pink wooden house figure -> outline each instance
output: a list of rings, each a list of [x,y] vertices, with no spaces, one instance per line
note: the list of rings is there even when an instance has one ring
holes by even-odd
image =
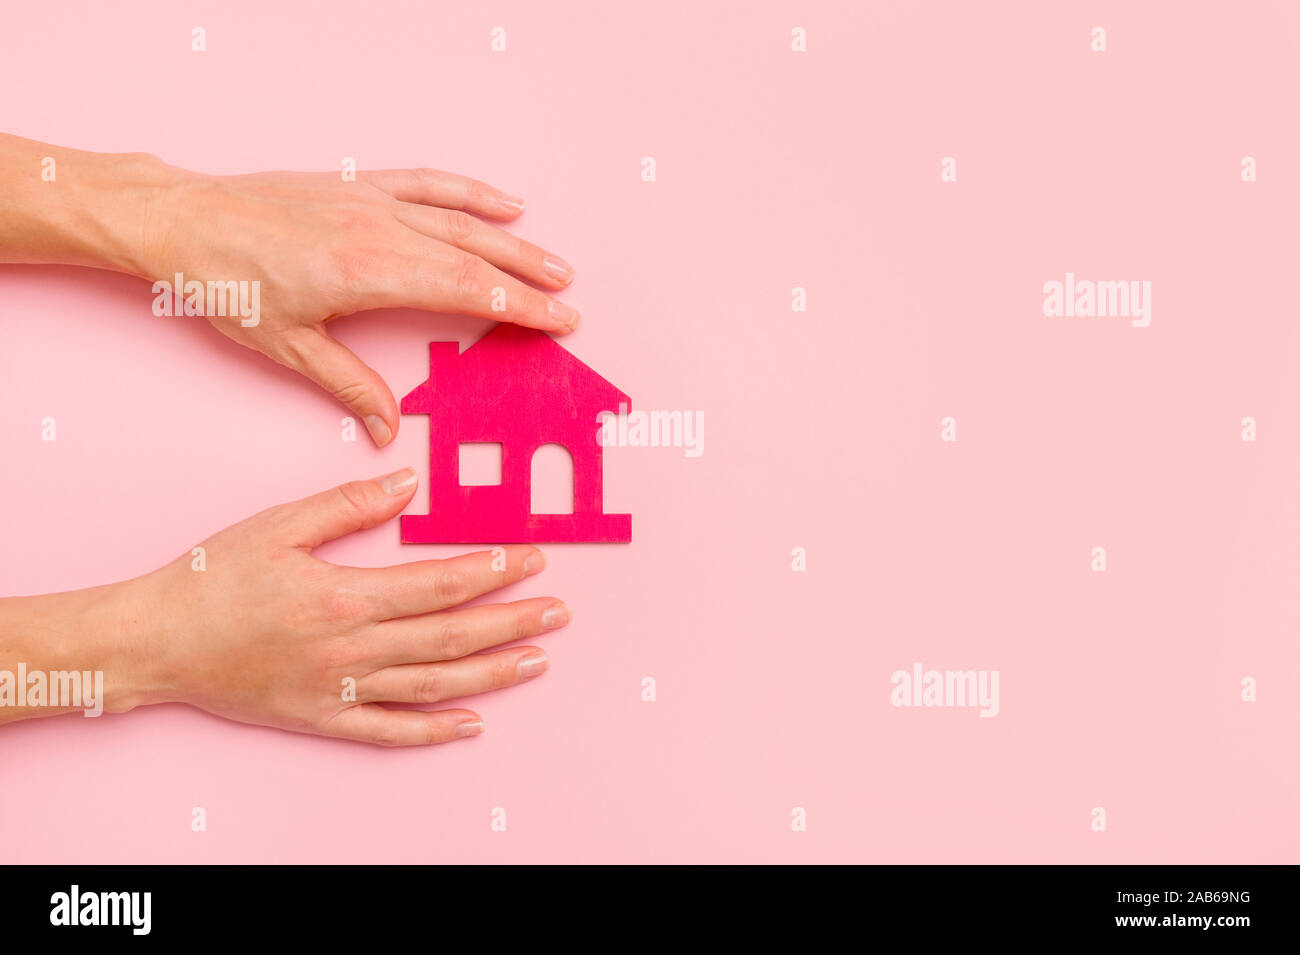
[[[402,399],[402,413],[430,415],[429,514],[401,517],[401,540],[407,543],[620,542],[630,542],[631,515],[603,513],[602,447],[598,439],[601,412],[619,413],[630,406],[630,399],[542,331],[502,323],[460,354],[457,342],[431,342],[429,378]],[[558,443],[572,455],[573,513],[532,514],[532,460],[539,447]],[[463,485],[459,471],[461,444],[500,444],[500,484]]]

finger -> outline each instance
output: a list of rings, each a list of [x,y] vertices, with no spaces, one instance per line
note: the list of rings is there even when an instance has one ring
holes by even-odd
[[[341,711],[325,725],[326,735],[389,746],[424,745],[441,743],[482,733],[484,728],[480,717],[472,711],[463,709],[444,710],[427,713],[415,710],[388,709],[375,703],[364,703]]]
[[[511,545],[445,559],[417,561],[383,568],[348,568],[352,586],[359,591],[373,595],[379,608],[376,620],[385,620],[445,610],[537,573],[545,567],[545,557],[537,548],[526,545]]]
[[[434,703],[507,687],[539,676],[549,668],[549,660],[544,651],[534,647],[520,647],[489,654],[478,654],[450,662],[422,663],[388,667],[362,678],[356,685],[357,699],[363,702]]]
[[[377,446],[382,447],[390,443],[397,431],[400,418],[397,402],[383,378],[346,347],[334,339],[323,328],[304,328],[291,341],[289,365],[327,391],[361,419]]]
[[[409,502],[418,482],[414,469],[409,467],[380,478],[351,482],[307,498],[270,509],[264,516],[274,525],[280,538],[292,546],[312,548],[322,543],[355,531],[375,526],[394,517]]]
[[[358,173],[359,178],[401,201],[458,210],[502,221],[514,220],[523,212],[524,200],[475,179],[429,168],[414,168],[371,171]]]
[[[381,286],[370,291],[380,304],[462,314],[530,327],[560,334],[571,332],[581,319],[578,311],[507,274],[478,256],[437,240],[425,240],[398,257],[400,265],[383,277]]]
[[[552,597],[542,597],[447,612],[408,617],[382,622],[370,633],[370,659],[383,666],[458,659],[486,648],[536,636],[545,632],[561,628],[569,622],[571,615],[566,605]]]
[[[403,203],[393,211],[399,221],[415,231],[473,254],[500,268],[542,285],[555,289],[565,288],[573,281],[574,271],[565,260],[529,242],[484,222],[465,212]]]

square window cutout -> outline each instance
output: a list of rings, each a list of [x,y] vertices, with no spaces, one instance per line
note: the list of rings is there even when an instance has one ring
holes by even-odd
[[[503,448],[502,443],[474,442],[459,444],[459,485],[464,486],[477,486],[500,485],[502,481],[502,466]]]

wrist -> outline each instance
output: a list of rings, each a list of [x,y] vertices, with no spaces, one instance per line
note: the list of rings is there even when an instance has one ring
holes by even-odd
[[[168,165],[156,157],[145,154],[88,154],[93,157],[85,164],[85,178],[73,185],[66,196],[70,204],[57,225],[65,248],[80,260],[69,264],[86,264],[147,278],[156,278],[153,263],[164,209],[170,205],[170,197],[192,174]]]
[[[93,630],[95,653],[104,670],[106,707],[113,712],[124,712],[139,706],[179,700],[176,684],[177,673],[173,658],[177,643],[175,629],[167,622],[161,570],[148,575],[99,588],[106,592],[106,598],[97,605],[102,614]]]
[[[139,705],[166,700],[166,672],[151,649],[148,634],[156,631],[135,588],[137,580],[85,590],[0,600],[0,681],[8,678],[8,693],[0,692],[0,723],[51,715],[81,709],[93,715],[103,712],[125,712]]]
[[[175,188],[194,175],[146,154],[107,154],[73,150],[0,134],[0,183],[8,201],[4,221],[0,223],[0,262],[77,265],[115,270],[149,278],[153,245],[161,212]]]

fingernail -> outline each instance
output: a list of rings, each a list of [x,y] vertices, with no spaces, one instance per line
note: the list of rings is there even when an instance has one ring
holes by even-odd
[[[573,280],[574,270],[568,263],[556,256],[546,255],[543,264],[544,269],[551,278],[560,283],[567,285]]]
[[[454,735],[459,738],[480,735],[484,730],[484,725],[482,721],[466,721],[457,725],[454,730]]]
[[[547,630],[552,630],[563,626],[570,621],[570,612],[565,604],[558,602],[548,607],[542,615],[542,625]]]
[[[502,193],[498,197],[498,202],[509,211],[517,213],[524,209],[524,199]]]
[[[539,573],[546,565],[546,561],[544,556],[541,551],[534,550],[526,559],[524,563],[524,569],[525,575],[530,576]]]
[[[549,663],[546,653],[540,651],[536,651],[522,658],[518,664],[518,675],[521,680],[533,678],[548,669]]]
[[[555,300],[549,300],[548,309],[548,315],[553,321],[571,331],[576,327],[580,320],[580,313],[571,307]]]
[[[392,431],[382,417],[372,414],[364,417],[364,423],[375,443],[382,447],[392,440]]]
[[[408,467],[378,479],[382,490],[388,495],[395,496],[411,489],[417,482],[417,477],[414,468]]]

